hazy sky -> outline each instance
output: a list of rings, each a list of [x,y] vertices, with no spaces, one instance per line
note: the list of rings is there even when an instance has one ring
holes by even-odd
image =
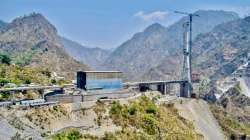
[[[250,13],[250,0],[1,0],[0,5],[0,19],[9,22],[16,17],[33,12],[38,12],[43,14],[58,30],[60,35],[88,46],[98,46],[104,48],[111,48],[116,47],[131,37],[135,33],[142,30],[147,26],[155,22],[158,22],[164,25],[169,25],[181,17],[173,13],[174,10],[193,12],[199,9],[219,9],[238,12],[242,17]]]

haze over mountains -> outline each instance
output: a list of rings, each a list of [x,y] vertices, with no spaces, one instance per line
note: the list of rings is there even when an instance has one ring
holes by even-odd
[[[76,42],[75,42],[63,37],[61,37],[62,42],[66,51],[75,59],[79,61],[89,65],[90,66],[95,69],[102,69],[100,66],[109,55],[112,52],[109,50],[107,50],[96,47],[94,48],[86,47]]]
[[[0,20],[0,28],[6,25],[8,24],[6,23],[5,22]]]
[[[72,77],[73,73],[78,70],[89,70],[90,68],[98,70],[120,70],[124,73],[127,80],[149,80],[172,79],[179,78],[182,64],[182,33],[183,29],[182,24],[187,21],[187,17],[184,17],[169,27],[165,27],[158,23],[153,24],[148,27],[142,32],[137,33],[130,39],[112,51],[99,48],[90,48],[68,39],[59,36],[55,27],[40,14],[30,14],[32,15],[17,18],[10,23],[0,22],[0,50],[9,53],[13,59],[13,63],[21,65],[38,66],[45,66],[53,71],[62,73],[63,77],[69,75]],[[202,72],[206,75],[213,76],[214,73],[230,73],[239,61],[246,53],[242,54],[243,50],[247,50],[249,42],[248,36],[249,32],[249,18],[241,19],[236,13],[232,12],[208,10],[208,11],[201,10],[194,12],[200,16],[195,18],[193,24],[194,30],[193,38],[194,42],[193,48],[195,72]],[[240,39],[242,41],[236,41]]]
[[[109,57],[104,64],[106,68],[122,70],[126,74],[127,78],[132,80],[147,79],[155,79],[161,77],[164,79],[169,78],[168,75],[173,78],[176,73],[180,71],[177,65],[181,66],[182,54],[182,46],[181,48],[182,40],[182,30],[183,32],[182,24],[188,21],[186,16],[169,27],[165,27],[157,23],[152,25],[147,28],[142,32],[136,34],[129,40],[124,43],[115,50]],[[230,21],[235,20],[240,18],[236,13],[231,12],[219,11],[211,11],[213,10],[206,11],[200,10],[194,13],[199,14],[199,17],[194,17],[193,21],[194,21],[193,25],[194,29],[193,38],[195,38],[198,34],[205,33],[210,31],[217,25]],[[164,66],[160,65],[163,64]]]

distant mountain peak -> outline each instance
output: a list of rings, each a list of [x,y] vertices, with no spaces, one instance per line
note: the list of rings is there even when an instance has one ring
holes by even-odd
[[[64,47],[68,54],[77,60],[84,63],[89,65],[93,68],[97,69],[101,69],[101,65],[106,58],[107,58],[110,53],[110,51],[100,48],[96,47],[92,47],[92,48],[84,46],[76,42],[63,37],[61,37],[61,40],[64,46]]]
[[[243,19],[248,22],[250,22],[250,16],[246,17]]]
[[[73,79],[75,71],[77,71],[81,69],[85,70],[90,69],[86,64],[82,64],[75,60],[66,52],[62,43],[57,33],[56,29],[42,14],[38,13],[31,13],[31,14],[19,17],[15,19],[10,23],[3,27],[0,31],[0,51],[5,51],[10,53],[13,59],[13,63],[23,66],[42,67],[47,67],[51,71],[56,72],[60,75]]]
[[[159,23],[155,23],[149,26],[145,29],[145,32],[160,31],[167,29],[166,28],[160,24]]]
[[[40,13],[29,13],[31,14],[21,16],[16,18],[16,19],[13,20],[13,22],[22,20],[23,21],[29,19],[39,19],[46,20],[46,18]]]
[[[212,14],[210,13],[219,14],[217,13],[225,14],[229,14],[236,17],[240,17],[239,16],[236,12],[231,11],[219,10],[214,10],[210,9],[212,10],[199,10],[194,13],[197,14]]]
[[[3,22],[5,21],[0,20],[0,28],[6,27],[5,26],[9,23]]]
[[[149,76],[153,74],[149,71],[153,68],[157,69],[153,72],[159,72],[157,75],[159,74],[166,78],[171,75],[172,78],[174,75],[179,76],[178,64],[179,64],[178,60],[181,60],[181,51],[183,28],[182,24],[188,21],[188,17],[184,15],[184,17],[177,21],[173,24],[167,27],[165,27],[158,23],[153,24],[148,27],[142,32],[136,33],[132,38],[125,42],[114,51],[112,53],[105,61],[105,66],[106,68],[119,70],[124,72],[125,77],[131,80],[138,80],[145,75],[145,79],[150,80],[159,80],[159,77],[154,77],[156,78]],[[214,27],[220,24],[238,19],[239,17],[234,15],[230,12],[210,10],[201,10],[196,12],[201,16],[195,18],[193,24],[193,38],[197,37],[198,34],[210,32]],[[174,64],[171,62],[175,62]],[[150,74],[146,73],[150,72]]]
[[[14,26],[19,26],[26,25],[30,27],[35,26],[40,26],[40,27],[52,29],[55,32],[57,32],[56,28],[40,13],[30,13],[32,14],[22,16],[15,19],[9,24],[10,28],[12,28]]]

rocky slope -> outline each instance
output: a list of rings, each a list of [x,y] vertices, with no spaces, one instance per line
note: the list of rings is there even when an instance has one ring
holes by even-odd
[[[250,135],[250,98],[241,93],[241,88],[239,84],[234,87],[230,88],[227,92],[223,94],[217,102],[216,104],[211,104],[211,109],[214,115],[218,121],[225,133],[228,137],[243,135]]]
[[[73,78],[75,71],[82,69],[89,69],[88,66],[78,62],[68,55],[65,50],[61,42],[57,32],[56,28],[45,19],[41,14],[34,13],[27,16],[20,17],[15,19],[10,23],[0,29],[0,50],[8,53],[12,58],[14,63],[23,66],[27,65],[36,67],[37,66],[42,66],[46,67],[50,70],[56,72],[60,75],[67,77]]]
[[[182,100],[181,103],[177,100],[175,104],[181,116],[188,120],[193,121],[194,125],[198,132],[202,134],[204,136],[204,140],[225,140],[225,135],[224,137],[223,132],[217,121],[214,117],[212,113],[209,108],[209,106],[207,102],[203,100],[181,99]]]
[[[245,63],[245,60],[247,60],[249,51],[250,33],[249,26],[250,28],[250,16],[243,19],[239,19],[223,23],[216,26],[208,33],[199,34],[194,41],[193,48],[193,68],[194,72],[200,73],[204,76],[208,76],[215,80],[223,76],[223,77],[229,75],[237,69],[241,65]],[[156,67],[151,69],[147,74],[152,72],[152,70],[157,71],[158,74],[163,76],[169,74],[163,69],[167,69],[166,63],[162,63]],[[176,70],[181,71],[180,67],[175,66]],[[163,62],[169,61],[167,57]],[[182,61],[182,58],[177,59]],[[175,64],[182,64],[180,62]],[[174,67],[174,64],[171,66]]]
[[[105,62],[105,66],[112,69],[117,69],[123,71],[126,75],[128,79],[136,80],[142,77],[149,79],[156,78],[154,77],[146,77],[149,75],[144,73],[150,73],[156,75],[160,74],[154,72],[161,72],[156,68],[162,63],[166,64],[165,68],[169,66],[171,70],[166,73],[162,72],[165,76],[167,73],[171,73],[175,68],[171,63],[175,63],[176,66],[179,62],[171,56],[179,56],[178,59],[182,59],[179,58],[181,54],[182,24],[187,21],[187,17],[185,17],[180,20],[174,24],[166,28],[157,23],[150,26],[142,32],[136,34],[129,40],[124,43],[120,46],[110,55]],[[239,18],[237,14],[231,12],[219,11],[198,11],[194,13],[201,15],[198,17],[194,17],[194,27],[200,27],[198,28],[194,28],[194,37],[201,33],[209,32],[211,29],[217,25],[225,22],[234,20]],[[170,63],[166,62],[165,60],[169,61]]]
[[[61,37],[62,42],[64,47],[68,54],[74,58],[75,59],[79,61],[85,63],[83,64],[87,64],[93,68],[97,69],[101,69],[100,65],[101,65],[106,58],[107,58],[111,51],[103,49],[97,47],[95,48],[86,47],[78,43],[65,38]]]
[[[241,65],[244,63],[244,59],[248,57],[250,37],[250,17],[246,17],[246,18],[233,21],[216,26],[211,32],[205,34],[199,35],[195,41],[194,46],[194,57],[196,57],[194,62],[196,66],[196,68],[206,74],[211,73],[208,75],[215,78],[219,76],[225,76],[230,74],[234,71]]]

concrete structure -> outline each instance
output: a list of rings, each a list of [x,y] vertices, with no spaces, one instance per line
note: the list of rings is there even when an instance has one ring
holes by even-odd
[[[133,96],[137,95],[136,94],[135,92],[132,92],[128,90],[122,90],[118,91],[110,91],[104,92],[106,91],[98,92],[94,92],[84,93],[73,95],[60,94],[56,95],[48,96],[45,97],[46,102],[56,102],[56,101],[60,103],[74,103],[88,101],[95,101],[99,99],[114,99],[127,98]]]
[[[56,94],[58,95],[46,96],[45,99],[47,102],[52,102],[67,103],[71,103],[82,102],[83,100],[83,95],[79,94],[80,95],[72,95],[60,94]]]
[[[191,97],[193,93],[192,92],[193,90],[191,77],[192,73],[192,34],[193,26],[192,28],[193,17],[199,17],[199,15],[191,13],[176,11],[175,12],[175,13],[185,15],[189,17],[189,21],[183,24],[184,31],[183,34],[183,52],[184,58],[183,67],[182,80],[187,81],[188,81],[188,87],[184,86],[187,88],[187,93],[186,91],[184,95],[183,93],[183,97]]]
[[[132,86],[137,86],[139,87],[139,91],[142,92],[146,92],[144,91],[151,90],[152,88],[152,86],[156,86],[157,91],[159,91],[164,95],[166,95],[167,94],[169,90],[168,86],[174,84],[179,84],[180,88],[179,96],[180,95],[182,97],[186,97],[188,90],[188,81],[178,80],[174,81],[154,81],[142,82],[126,83],[123,85],[127,87]]]
[[[31,100],[24,100],[20,101],[20,104],[24,106],[39,105],[37,104],[45,103],[45,100],[43,99],[35,99]]]
[[[47,91],[50,91],[51,94],[51,91],[58,93],[59,92],[63,93],[64,90],[62,89],[67,88],[71,87],[69,86],[65,86],[67,87],[61,86],[28,86],[26,87],[22,87],[8,88],[0,89],[0,92],[5,93],[11,94],[15,94],[21,92],[25,92],[29,90],[35,91],[39,91],[38,92],[41,96],[42,99],[44,99],[44,97],[47,93]],[[75,85],[71,85],[72,87]]]
[[[191,96],[192,88],[192,84],[191,67],[191,46],[189,42],[190,40],[190,35],[188,30],[189,26],[191,26],[189,22],[185,23],[183,25],[184,30],[183,35],[183,61],[182,76],[182,80],[184,80],[188,81],[189,86],[185,87],[187,91],[188,92],[184,92],[187,94],[183,94],[180,96],[185,97],[189,97]]]
[[[61,89],[64,87],[58,86],[29,86],[25,87],[20,87],[10,88],[6,88],[0,89],[0,92],[14,92],[18,91],[33,90],[39,90],[52,89],[50,90],[57,89]]]
[[[9,101],[2,101],[4,102],[0,102],[0,107],[4,107],[8,106],[13,105],[13,102]]]
[[[94,101],[100,99],[118,99],[131,97],[136,95],[136,93],[128,90],[123,90],[119,91],[106,92],[98,93],[92,93],[84,95],[83,100],[84,101]]]
[[[118,71],[81,71],[77,72],[77,88],[83,89],[86,90],[95,90],[102,89],[100,90],[121,89],[122,87],[122,72]]]

